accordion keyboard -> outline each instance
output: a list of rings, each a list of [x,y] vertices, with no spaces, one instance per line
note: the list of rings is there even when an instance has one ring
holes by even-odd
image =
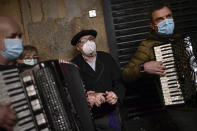
[[[164,101],[165,105],[172,105],[181,104],[185,103],[180,85],[178,76],[176,70],[175,62],[173,52],[171,45],[172,44],[163,44],[165,45],[156,46],[154,47],[154,51],[156,59],[156,61],[161,61],[166,68],[165,71],[165,76],[162,76],[160,77],[161,87],[163,93]]]
[[[20,79],[18,75],[18,71],[16,68],[12,68],[14,69],[11,69],[3,71],[0,72],[0,82],[1,86],[0,99],[0,103],[5,103],[3,102],[9,101],[12,103],[11,107],[16,111],[18,119],[18,122],[14,129],[14,131],[36,131],[36,129],[33,118],[31,114],[31,110],[28,105],[28,102],[25,95],[23,87],[20,82]]]

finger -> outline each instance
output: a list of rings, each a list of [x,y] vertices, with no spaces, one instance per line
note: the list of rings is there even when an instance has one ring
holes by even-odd
[[[111,99],[107,102],[112,105],[113,104],[115,100]]]
[[[165,72],[155,72],[156,75],[165,76]]]
[[[99,98],[103,101],[101,102],[105,102],[105,98],[106,97],[102,96]]]
[[[2,104],[8,108],[11,106],[11,102],[7,102],[7,103]]]
[[[110,97],[107,99],[106,100],[108,103],[112,101],[113,101],[113,97]]]
[[[10,110],[9,113],[8,118],[15,121],[17,120],[16,111],[14,110]]]
[[[9,131],[12,130],[12,127],[6,124],[3,124],[2,127]]]
[[[96,92],[94,91],[89,91],[88,90],[87,95],[94,94]]]
[[[111,104],[113,105],[117,103],[117,99],[114,99],[114,102],[113,100]]]
[[[94,103],[92,100],[91,102],[89,102],[90,107],[93,107]]]
[[[94,104],[92,103],[89,104],[91,108],[92,108]]]
[[[107,91],[105,93],[107,96],[109,92]]]
[[[162,61],[158,61],[156,62],[160,65],[163,65],[163,62]]]
[[[163,70],[167,69],[166,68],[166,66],[162,65],[158,66],[158,69]]]
[[[9,127],[13,127],[16,123],[16,121],[10,120],[6,120],[6,125],[11,126]]]
[[[95,103],[97,107],[100,107],[101,103],[100,101],[96,101]]]
[[[160,68],[159,66],[157,69],[156,67],[154,71],[157,72],[161,72],[161,73],[165,72],[165,70]]]
[[[112,98],[114,94],[110,92],[111,93],[107,93],[109,94],[106,96],[107,99]]]

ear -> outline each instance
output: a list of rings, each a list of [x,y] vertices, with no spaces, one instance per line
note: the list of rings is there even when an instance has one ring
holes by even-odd
[[[79,46],[77,46],[76,44],[76,48],[79,52],[80,50]]]
[[[150,28],[156,31],[157,33],[158,31],[158,27],[154,24],[151,22],[150,24]]]
[[[5,48],[5,46],[4,39],[0,38],[0,51],[4,50]]]

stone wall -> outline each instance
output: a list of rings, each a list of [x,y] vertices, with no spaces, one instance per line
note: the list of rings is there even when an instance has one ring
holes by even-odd
[[[109,52],[106,35],[103,12],[102,9],[101,0],[0,0],[0,15],[9,16],[13,17],[21,26],[23,31],[24,45],[28,45],[28,44],[36,46],[38,48],[39,54],[41,60],[53,59],[57,59],[57,58],[69,60],[77,53],[75,47],[71,46],[70,42],[73,36],[82,29],[94,29],[98,31],[98,36],[96,40],[97,46],[97,50],[101,50],[104,51]],[[88,10],[95,9],[98,17],[89,18]]]

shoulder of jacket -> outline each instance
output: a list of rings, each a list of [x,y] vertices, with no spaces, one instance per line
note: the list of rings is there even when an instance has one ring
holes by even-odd
[[[79,54],[76,56],[72,59],[71,58],[71,62],[75,62],[79,60],[81,56],[81,54]]]
[[[110,54],[106,52],[102,51],[97,51],[97,55],[102,56],[110,56]]]
[[[154,45],[162,43],[161,41],[151,40],[145,40],[141,42],[139,46],[152,47]]]

